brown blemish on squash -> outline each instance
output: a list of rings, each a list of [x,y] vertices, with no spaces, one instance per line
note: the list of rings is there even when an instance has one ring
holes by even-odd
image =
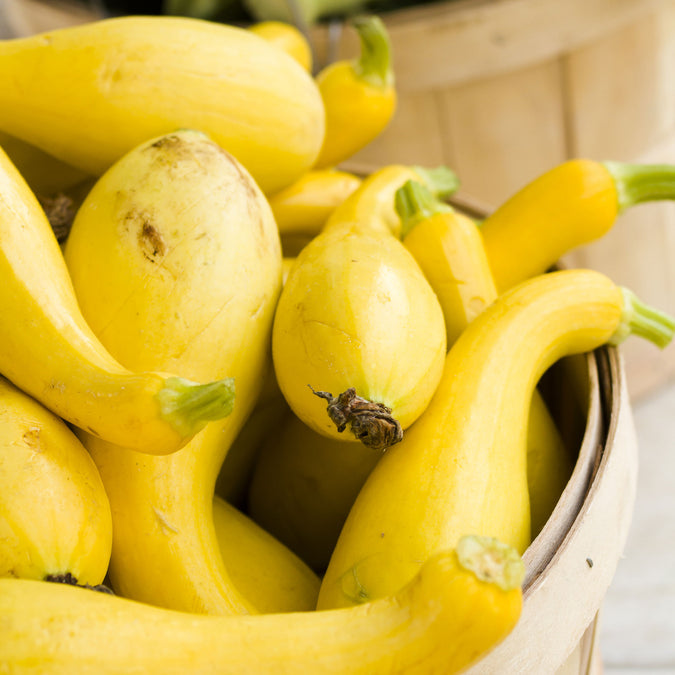
[[[214,157],[216,148],[220,148],[206,137],[195,134],[193,143],[177,134],[169,134],[158,139],[146,147],[143,151],[159,151],[154,156],[152,161],[161,165],[165,165],[172,169],[181,162],[190,161],[194,163],[196,169],[200,169],[204,173],[208,172],[209,156]]]
[[[39,427],[31,427],[24,432],[22,438],[23,441],[26,446],[32,448],[38,448],[40,444],[40,433],[41,431]]]
[[[144,257],[153,263],[156,263],[164,257],[167,251],[167,246],[163,237],[160,229],[154,224],[151,216],[147,211],[131,208],[127,213],[124,219],[125,230],[133,232],[136,229],[139,248]]]
[[[195,172],[199,171],[206,175],[219,171],[222,162],[227,162],[235,173],[230,173],[229,181],[243,190],[251,226],[255,228],[255,232],[261,239],[265,238],[264,216],[260,203],[261,197],[254,180],[231,153],[207,136],[196,135],[189,137],[184,137],[177,133],[162,136],[146,147],[144,151],[157,151],[153,156],[153,161],[171,171],[184,162],[192,162]],[[142,249],[147,258],[154,262],[166,252],[159,231],[151,223],[149,227],[143,226],[142,234],[148,246]],[[150,245],[159,243],[159,247],[152,247],[152,252],[147,251]]]
[[[173,147],[178,146],[182,144],[182,140],[176,135],[167,135],[160,138],[148,146],[145,150],[156,149],[161,149],[167,147]]]
[[[163,257],[166,251],[166,246],[159,230],[150,222],[146,220],[142,224],[139,234],[139,242],[142,254],[151,262],[155,262]]]
[[[171,134],[159,138],[144,148],[144,152],[151,152],[151,166],[160,168],[170,175],[174,174],[182,179],[183,173],[182,165],[187,162],[192,162],[194,172],[208,173],[208,161],[201,160],[204,155],[203,144],[190,143],[177,134]]]

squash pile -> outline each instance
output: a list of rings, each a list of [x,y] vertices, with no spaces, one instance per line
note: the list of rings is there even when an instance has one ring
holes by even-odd
[[[459,179],[448,167],[386,166],[364,178],[339,165],[383,131],[395,111],[396,95],[388,36],[377,16],[354,20],[363,48],[359,59],[335,63],[314,77],[296,36],[175,17],[122,17],[0,43],[0,626],[0,670],[16,673],[458,673],[475,663],[514,629],[522,610],[523,553],[545,524],[572,473],[574,458],[537,383],[559,360],[637,335],[663,349],[675,335],[675,320],[592,269],[548,271],[561,254],[607,233],[623,210],[643,201],[675,198],[675,167],[571,160],[536,179],[480,223],[448,205]],[[65,232],[55,228],[58,191],[73,207]]]

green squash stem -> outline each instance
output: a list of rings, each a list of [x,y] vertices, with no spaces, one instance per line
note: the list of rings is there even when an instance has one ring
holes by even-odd
[[[623,309],[620,326],[608,342],[613,345],[617,345],[624,341],[629,335],[635,335],[643,338],[653,343],[661,349],[665,348],[671,341],[675,333],[675,319],[666,313],[645,303],[637,297],[635,293],[622,286],[621,290],[623,298]]]
[[[607,161],[602,163],[609,172],[614,182],[617,193],[619,213],[640,202],[675,199],[675,165],[665,164],[636,164]]]
[[[229,378],[204,384],[198,384],[183,378],[171,377],[166,380],[164,388],[159,391],[157,395],[160,405],[162,417],[168,421],[178,433],[185,437],[191,436],[205,426],[207,422],[221,419],[229,415],[233,410],[235,395],[234,378]]]

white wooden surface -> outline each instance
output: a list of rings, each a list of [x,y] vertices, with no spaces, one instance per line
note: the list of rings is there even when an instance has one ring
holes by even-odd
[[[603,605],[600,641],[606,675],[675,675],[675,384],[670,384],[633,404],[633,414],[639,446],[639,466],[636,498],[632,522],[625,551]]]

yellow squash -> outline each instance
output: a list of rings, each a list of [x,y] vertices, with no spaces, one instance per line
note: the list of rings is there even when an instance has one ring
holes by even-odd
[[[51,156],[38,148],[10,135],[0,131],[0,146],[4,151],[29,185],[32,191],[40,197],[50,195],[73,188],[89,178],[88,174],[65,163]]]
[[[474,221],[437,199],[419,182],[409,181],[396,192],[396,208],[402,222],[402,241],[415,258],[438,297],[444,313],[448,350],[471,321],[496,299],[497,291],[485,250],[481,234]],[[532,535],[536,536],[548,519],[568,481],[573,469],[572,458],[540,393],[535,388],[528,418],[528,487],[531,501]]]
[[[525,279],[544,272],[571,250],[600,238],[612,228],[618,216],[626,209],[641,202],[675,198],[675,165],[647,165],[575,159],[563,163],[544,173],[521,189],[483,221],[481,227],[488,256],[498,290],[502,291]]]
[[[61,579],[80,584],[99,585],[104,579],[110,558],[112,527],[109,503],[96,467],[83,446],[63,421],[3,378],[0,378],[0,577],[8,576],[33,579]]]
[[[231,416],[219,422],[213,422],[180,451],[168,457],[156,458],[121,449],[88,436],[83,439],[99,467],[111,504],[114,532],[110,577],[115,592],[153,604],[194,612],[231,613],[256,611],[233,584],[222,561],[214,529],[212,503],[216,478],[229,448],[253,408],[259,394],[269,354],[272,317],[281,285],[281,254],[277,228],[265,197],[241,164],[201,132],[185,130],[146,141],[120,160],[98,181],[79,210],[66,245],[65,256],[82,310],[101,340],[121,362],[137,369],[150,364],[174,368],[189,377],[208,377],[228,373],[236,382],[237,396]]]
[[[318,576],[296,555],[268,532],[254,523],[248,516],[216,495],[213,502],[214,526],[226,568],[235,587],[262,613],[271,613],[314,610],[320,584]]]
[[[313,170],[308,172],[290,186],[268,198],[281,235],[298,234],[312,237],[318,234],[332,212],[351,194],[360,186],[362,180],[351,172],[329,168],[321,170]]]
[[[249,416],[235,438],[228,450],[218,475],[215,488],[216,494],[237,507],[245,507],[246,495],[258,454],[267,437],[274,433],[288,413],[289,408],[276,382],[270,357],[262,383],[262,389]]]
[[[454,547],[465,532],[495,537],[523,552],[530,543],[530,510],[527,481],[527,419],[535,384],[550,365],[567,354],[585,352],[635,333],[664,347],[673,337],[675,321],[645,305],[600,273],[589,270],[570,270],[541,275],[500,296],[467,327],[448,353],[442,380],[429,406],[401,442],[387,451],[370,474],[347,518],[323,579],[317,607],[323,609],[348,606],[394,593],[412,579],[424,562],[439,551]]]
[[[263,190],[274,192],[291,183],[312,166],[324,141],[325,116],[321,95],[312,77],[291,57],[245,28],[190,18],[163,16],[123,16],[0,42],[0,129],[88,173],[99,175],[130,149],[150,138],[184,128],[201,129],[231,153],[248,169]]]
[[[456,675],[473,663],[509,634],[521,616],[523,564],[515,552],[495,542],[468,536],[455,551],[440,554],[425,564],[412,582],[395,595],[344,611],[302,612],[246,617],[220,617],[198,616],[156,608],[88,590],[26,580],[0,579],[0,613],[4,635],[0,643],[0,662],[15,675],[27,673],[57,675],[77,673],[117,674],[135,671],[163,675],[194,673],[220,675],[248,673],[387,675],[394,673]]]
[[[455,174],[444,168],[433,170],[395,165],[387,166],[374,173],[334,211],[322,231],[299,253],[288,273],[275,316],[272,345],[275,371],[279,387],[295,414],[317,432],[338,439],[346,428],[367,446],[383,449],[400,440],[402,433],[426,407],[440,376],[445,345],[445,330],[440,304],[413,257],[393,234],[398,218],[394,208],[393,193],[410,177],[428,181],[435,193],[446,194],[456,188]]]
[[[379,454],[318,434],[291,413],[280,427],[266,430],[268,439],[262,446],[255,462],[248,497],[248,509],[253,518],[295,551],[316,571],[324,571],[342,526],[359,490],[379,458]],[[413,254],[436,292],[443,309],[450,347],[471,319],[495,299],[496,291],[479,232],[473,221],[452,210],[426,193],[418,208],[412,201],[424,187],[411,181],[398,190],[397,195],[414,191],[406,202],[408,209],[398,205],[406,232],[403,242]],[[528,419],[528,488],[530,493],[533,537],[539,532],[549,517],[571,475],[573,460],[544,400],[535,389]],[[418,220],[414,213],[429,208],[428,218]],[[431,219],[432,206],[444,213]]]
[[[364,178],[360,186],[334,209],[324,226],[323,230],[328,231],[334,228],[344,229],[367,230],[392,234],[399,238],[401,231],[401,220],[395,208],[395,195],[397,190],[409,180],[418,181],[430,190],[434,196],[443,199],[450,197],[458,188],[459,182],[455,172],[444,166],[433,168],[392,164],[381,168]]]
[[[4,152],[0,151],[0,312],[5,319],[0,326],[0,373],[58,415],[78,427],[120,445],[153,454],[167,454],[180,448],[210,420],[222,418],[230,412],[233,396],[230,378],[201,385],[159,372],[134,373],[122,366],[99,341],[81,314],[61,250],[43,210],[26,183]]]
[[[305,424],[291,412],[276,428],[268,431],[266,442],[262,446],[256,460],[248,492],[247,511],[253,519],[296,553],[313,569],[320,574],[324,572],[349,510],[366,478],[381,456],[379,451],[319,434]]]
[[[535,389],[530,406],[527,424],[527,476],[531,521],[531,539],[534,540],[549,520],[565,489],[574,470],[577,453],[572,453],[571,446],[567,446],[560,430],[543,396]]]
[[[306,37],[301,30],[291,23],[270,20],[257,22],[249,26],[249,30],[270,42],[291,56],[308,72],[312,72],[313,57],[310,45]]]
[[[438,297],[444,314],[448,349],[453,344],[469,323],[497,298],[497,292],[482,240],[481,234],[474,221],[436,198],[424,185],[414,180],[409,180],[395,192],[395,207],[402,224],[401,239],[408,250],[412,253]]]
[[[277,307],[273,331],[273,356],[276,375],[281,391],[295,413],[317,432],[339,439],[347,427],[355,438],[372,447],[383,449],[399,441],[403,430],[415,420],[428,403],[440,377],[445,349],[445,330],[438,300],[412,257],[398,240],[386,233],[330,231],[319,235],[302,250],[290,270]]]
[[[282,280],[284,285],[288,277],[291,268],[295,262],[295,257],[284,256],[282,260]]]
[[[360,16],[352,19],[351,24],[358,33],[361,43],[361,52],[358,59],[337,61],[323,68],[315,77],[324,105],[326,117],[325,136],[319,155],[314,164],[315,169],[334,166],[349,158],[376,138],[388,125],[395,111],[397,98],[389,37],[383,22],[377,16]]]

